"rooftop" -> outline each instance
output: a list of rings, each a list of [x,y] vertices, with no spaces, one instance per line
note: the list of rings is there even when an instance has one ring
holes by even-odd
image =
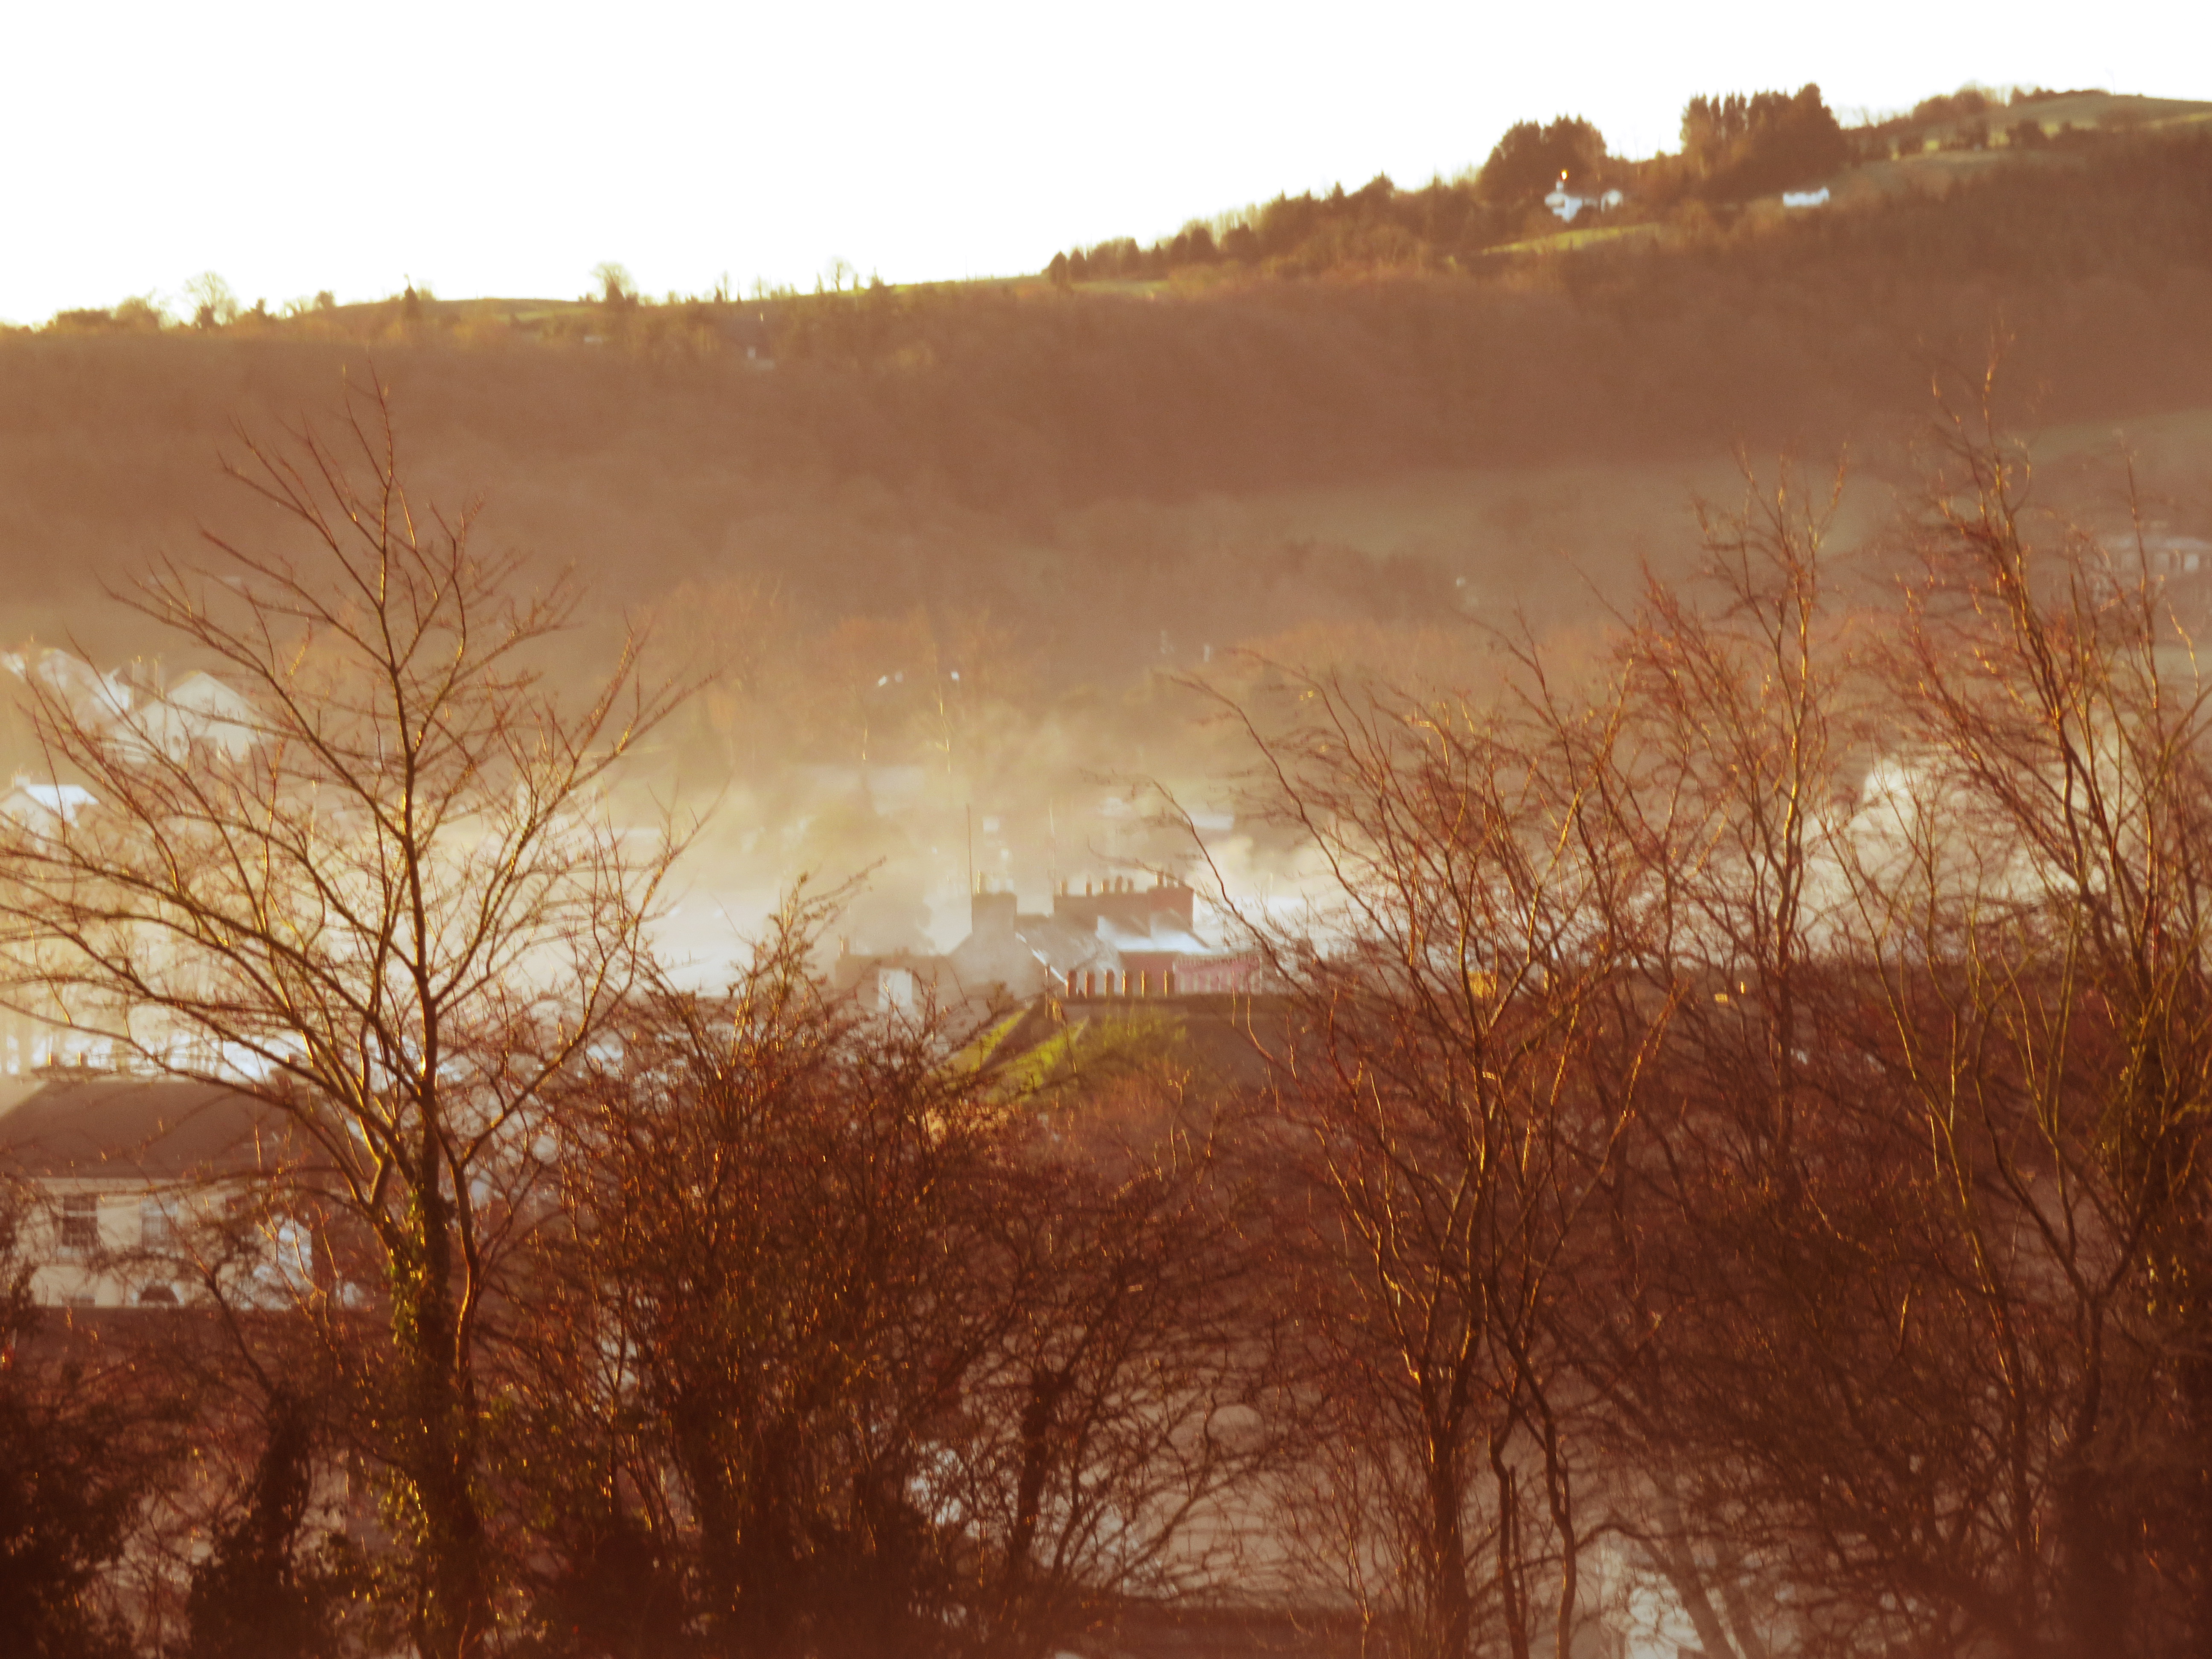
[[[0,1097],[0,1162],[33,1177],[125,1178],[153,1181],[210,1177],[255,1172],[277,1159],[289,1137],[282,1113],[268,1103],[215,1084],[56,1071],[10,1080]]]

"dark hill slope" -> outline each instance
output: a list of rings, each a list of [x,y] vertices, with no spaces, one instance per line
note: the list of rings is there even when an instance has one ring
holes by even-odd
[[[228,512],[210,464],[234,416],[254,427],[335,404],[341,371],[362,372],[365,349],[394,388],[407,447],[431,492],[488,494],[497,532],[586,568],[619,599],[649,599],[688,579],[763,580],[816,617],[983,605],[1056,651],[1072,673],[1129,661],[1158,635],[1222,640],[1310,615],[1416,615],[1436,605],[1449,574],[1250,537],[1103,546],[1075,527],[1088,503],[1194,499],[1450,469],[1708,457],[1734,442],[1820,452],[1922,419],[1933,363],[1978,363],[1995,330],[2012,336],[2008,377],[2042,421],[2105,420],[2212,402],[2212,141],[2105,145],[2074,167],[2035,169],[1846,212],[1718,226],[1688,246],[1517,261],[1486,277],[1400,276],[1118,294],[1004,286],[862,293],[787,302],[775,322],[777,367],[763,373],[732,353],[662,356],[610,345],[247,338],[228,334],[0,339],[0,568],[16,632],[76,622],[93,574]]]

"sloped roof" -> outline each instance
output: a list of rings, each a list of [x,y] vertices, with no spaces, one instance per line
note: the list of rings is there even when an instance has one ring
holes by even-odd
[[[276,1162],[289,1139],[285,1118],[274,1106],[220,1085],[95,1074],[40,1080],[9,1109],[0,1097],[0,1162],[31,1176],[110,1177],[158,1181],[251,1173]]]
[[[1141,1023],[1219,1084],[1239,1088],[1256,1087],[1267,1080],[1272,1057],[1286,1050],[1293,1013],[1285,998],[1218,993],[1151,999],[1044,996],[1034,1000],[1006,1031],[996,1051],[1000,1059],[1012,1060],[1055,1039],[1069,1029],[1091,1024]]]
[[[168,687],[160,700],[179,708],[220,719],[250,722],[257,713],[252,702],[239,691],[205,671],[193,670],[180,678]]]
[[[19,779],[0,796],[0,814],[42,835],[48,833],[58,824],[75,822],[84,807],[98,805],[95,797],[80,785],[32,782]]]
[[[1097,927],[1097,939],[1118,955],[1139,954],[1170,954],[1194,957],[1211,957],[1219,952],[1188,927],[1177,925],[1172,917],[1155,917],[1150,931],[1136,931],[1115,925],[1113,919],[1101,916]]]

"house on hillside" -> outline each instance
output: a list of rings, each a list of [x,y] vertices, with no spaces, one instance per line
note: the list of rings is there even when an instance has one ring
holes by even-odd
[[[2162,526],[2109,525],[2096,534],[2081,568],[2087,594],[2100,605],[2129,599],[2143,588],[2156,594],[2161,604],[2193,632],[2212,617],[2212,538],[2173,532]]]
[[[1583,211],[1609,211],[1621,206],[1625,201],[1625,193],[1618,188],[1600,190],[1570,187],[1568,173],[1562,172],[1557,185],[1543,199],[1545,206],[1564,222],[1571,223]]]
[[[0,1083],[0,1172],[31,1195],[31,1212],[23,1243],[33,1265],[32,1294],[43,1305],[79,1308],[172,1307],[194,1300],[210,1274],[247,1301],[281,1299],[305,1284],[314,1268],[307,1229],[296,1223],[270,1224],[261,1212],[269,1180],[289,1160],[294,1138],[289,1121],[270,1104],[219,1085],[134,1077],[79,1068],[52,1068]]]
[[[14,1077],[46,1066],[106,1057],[107,1040],[84,1030],[87,1003],[79,996],[76,1020],[64,1019],[53,989],[42,989],[36,967],[42,949],[35,941],[18,939],[0,955],[16,987],[8,1006],[0,1009],[0,1076]],[[0,795],[0,831],[34,843],[55,836],[99,805],[96,797],[83,786],[18,775]]]

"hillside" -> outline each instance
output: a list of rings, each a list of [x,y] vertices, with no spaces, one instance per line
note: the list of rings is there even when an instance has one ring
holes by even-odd
[[[396,386],[404,437],[436,487],[487,494],[494,526],[641,601],[689,579],[763,580],[812,617],[989,606],[1080,678],[1155,661],[1162,628],[1174,653],[1355,608],[1376,620],[1430,611],[1437,591],[1527,563],[1549,532],[1540,518],[1505,532],[1476,524],[1409,562],[1279,518],[1261,530],[1133,531],[1283,489],[1378,487],[1416,473],[1700,465],[1741,441],[1758,452],[1885,440],[1923,418],[1930,368],[1979,363],[1996,329],[2010,335],[2007,383],[2037,421],[2112,421],[2212,402],[2212,333],[2199,326],[2212,274],[2212,133],[2116,139],[2058,165],[2018,167],[1813,214],[1742,216],[1660,243],[1618,241],[1472,278],[1431,273],[1061,291],[1041,283],[852,292],[748,303],[418,302],[414,318],[381,323],[362,308],[325,317],[143,334],[55,328],[0,340],[0,550],[14,614],[48,628],[105,566],[191,532],[222,500],[210,463],[234,414],[253,426],[332,404],[343,371],[370,362]],[[1613,549],[1576,547],[1578,556],[1618,565]]]
[[[2069,455],[2136,442],[2162,520],[2202,535],[2212,519],[2212,135],[2196,124],[2121,135],[2019,166],[1967,166],[1946,189],[1883,190],[1875,167],[1948,167],[1950,151],[1861,167],[1878,185],[1816,213],[1742,211],[1459,272],[1410,269],[1060,287],[1042,281],[678,302],[405,300],[192,330],[82,320],[0,338],[0,626],[9,645],[71,639],[103,662],[145,647],[96,602],[100,583],[210,526],[253,533],[253,519],[215,468],[237,421],[255,433],[337,409],[346,375],[390,382],[404,455],[423,500],[485,502],[482,535],[583,569],[604,599],[596,617],[658,611],[674,653],[719,658],[732,672],[664,744],[656,788],[710,796],[738,782],[716,854],[730,882],[763,892],[799,866],[878,870],[888,909],[859,930],[874,944],[957,924],[964,810],[975,805],[992,866],[1034,880],[1087,848],[1131,854],[1134,826],[1099,780],[1133,774],[1207,780],[1218,758],[1161,672],[1224,673],[1234,647],[1482,682],[1483,623],[1514,617],[1565,638],[1626,599],[1641,563],[1679,570],[1693,550],[1692,493],[1726,500],[1736,488],[1732,449],[1826,467],[1848,446],[1859,481],[1846,499],[1845,544],[1887,521],[1939,368],[1977,372],[2002,339],[2007,416]],[[836,805],[845,780],[866,776],[874,805]]]

